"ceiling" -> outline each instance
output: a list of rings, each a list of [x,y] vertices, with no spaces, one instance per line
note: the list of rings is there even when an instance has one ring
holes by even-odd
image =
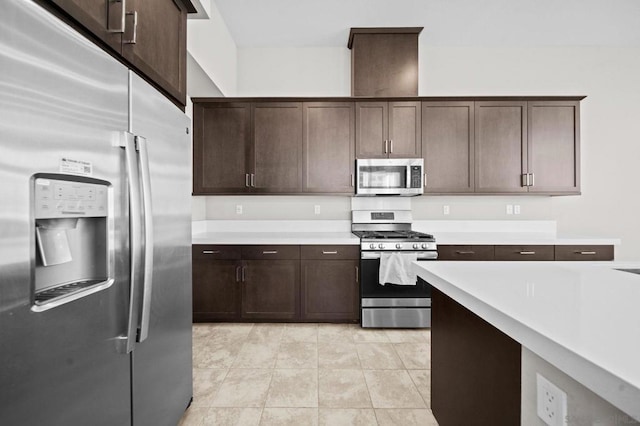
[[[238,47],[293,47],[316,46],[346,46],[350,27],[425,27],[420,37],[422,46],[567,46],[607,46],[640,47],[640,0],[210,0],[215,3]]]

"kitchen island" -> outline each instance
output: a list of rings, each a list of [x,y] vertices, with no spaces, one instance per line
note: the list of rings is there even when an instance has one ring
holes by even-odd
[[[640,311],[640,275],[620,271],[615,268],[637,268],[639,263],[513,262],[416,262],[414,267],[419,276],[433,285],[432,352],[432,410],[441,425],[456,424],[483,419],[493,424],[529,424],[535,420],[535,393],[525,389],[528,353],[541,358],[612,406],[602,424],[632,424],[640,419]],[[581,407],[572,407],[573,395],[568,392],[568,424],[579,424]],[[518,398],[513,398],[514,388]]]

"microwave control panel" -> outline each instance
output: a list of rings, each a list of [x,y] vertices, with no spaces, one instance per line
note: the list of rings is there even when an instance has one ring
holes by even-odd
[[[422,167],[420,166],[410,166],[410,187],[413,188],[421,188],[422,186]]]
[[[107,185],[65,180],[38,178],[35,180],[34,199],[34,211],[36,219],[45,218],[90,217],[107,217],[108,189]]]

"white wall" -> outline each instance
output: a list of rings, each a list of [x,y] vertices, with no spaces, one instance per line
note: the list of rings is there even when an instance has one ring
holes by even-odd
[[[413,200],[414,218],[419,219],[534,219],[557,220],[559,234],[622,238],[622,245],[616,249],[616,258],[622,260],[640,259],[640,197],[636,172],[640,158],[640,133],[634,125],[640,115],[640,49],[586,47],[533,48],[421,47],[419,94],[423,96],[471,95],[588,95],[581,105],[582,195],[559,197],[521,196],[424,196]],[[237,94],[243,96],[350,96],[350,58],[348,48],[300,48],[238,49],[238,69]],[[337,197],[297,197],[245,197],[251,205],[250,218],[290,218],[313,219],[313,204],[324,202],[331,206],[321,219],[349,219],[349,203]],[[231,219],[238,197],[208,197],[206,217],[212,219]],[[521,216],[506,216],[505,204],[521,204]],[[442,204],[450,205],[451,215],[442,216]],[[344,211],[335,206],[344,206]]]
[[[209,19],[189,19],[187,27],[187,49],[190,56],[206,74],[224,96],[235,96],[237,87],[237,49],[234,41],[214,2],[205,2],[208,8]],[[207,93],[190,93],[190,96],[207,96]]]

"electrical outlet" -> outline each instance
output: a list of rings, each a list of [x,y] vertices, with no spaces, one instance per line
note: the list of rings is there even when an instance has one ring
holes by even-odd
[[[512,215],[513,213],[513,205],[506,205],[506,214],[508,215]]]
[[[521,212],[520,205],[514,205],[514,213],[515,215],[519,215]]]
[[[450,213],[450,206],[448,205],[443,205],[443,215],[449,215]]]
[[[314,213],[315,215],[319,215],[321,211],[321,209],[320,205],[314,205]]]
[[[536,372],[537,400],[537,414],[548,426],[567,426],[567,394],[560,389],[541,375]]]
[[[243,213],[243,206],[241,205],[236,205],[236,214],[238,215],[242,215]]]

